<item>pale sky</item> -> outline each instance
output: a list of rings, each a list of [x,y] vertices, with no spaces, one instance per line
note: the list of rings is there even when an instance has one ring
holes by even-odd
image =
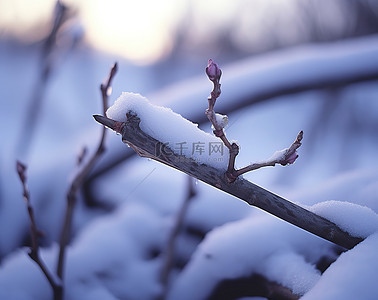
[[[67,0],[62,2],[76,9],[80,21],[74,26],[82,26],[84,31],[87,42],[100,50],[123,56],[131,60],[142,63],[147,63],[155,61],[163,56],[172,46],[173,33],[184,17],[189,0],[78,0]],[[47,33],[49,21],[55,4],[55,0],[0,0],[0,34],[11,34],[29,41],[38,40]],[[219,16],[227,14],[231,4],[221,4],[217,1],[197,1],[192,1],[193,6],[200,3],[200,9],[205,17],[215,15]],[[39,24],[44,24],[44,30],[40,28]]]
[[[194,49],[221,32],[227,29],[230,33],[232,42],[241,49],[247,49],[252,46],[258,50],[265,50],[272,46],[272,32],[276,34],[275,38],[283,41],[287,44],[294,44],[302,39],[306,33],[303,26],[298,26],[298,17],[302,12],[298,11],[298,6],[293,4],[296,0],[60,0],[76,11],[76,20],[67,31],[84,33],[85,41],[95,48],[113,55],[121,56],[137,64],[147,64],[155,62],[171,52],[174,42],[175,34],[181,25],[185,27],[189,48]],[[9,35],[24,39],[28,42],[36,41],[47,35],[56,0],[0,0],[0,37]],[[321,15],[327,14],[332,16],[330,24],[326,24],[328,31],[332,30],[332,26],[336,26],[335,31],[345,25],[339,7],[335,7],[335,1],[323,2]]]

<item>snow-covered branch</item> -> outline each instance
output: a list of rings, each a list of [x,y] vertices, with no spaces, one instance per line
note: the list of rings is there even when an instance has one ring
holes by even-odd
[[[186,137],[198,142],[206,138],[203,143],[211,145],[216,138],[207,134],[200,130],[196,126],[180,116],[167,109],[154,107],[144,98],[139,95],[124,93],[106,113],[114,119],[97,115],[93,116],[98,122],[114,130],[122,135],[122,141],[136,151],[140,156],[154,159],[200,180],[212,186],[232,195],[277,217],[316,235],[343,247],[350,249],[360,242],[361,238],[351,236],[333,223],[295,204],[240,177],[230,184],[225,175],[227,164],[223,163],[219,158],[215,161],[205,156],[201,162],[198,155],[194,157],[186,156],[182,149],[169,146],[169,141],[174,141],[176,133],[177,135],[176,141]],[[168,132],[160,132],[160,126],[164,126]],[[228,154],[228,151],[223,151],[223,154]],[[150,114],[151,110],[156,116]],[[126,106],[123,100],[127,100]],[[173,120],[174,124],[168,123]],[[126,109],[126,118],[124,115]]]
[[[378,54],[378,35],[364,37],[330,43],[325,43],[295,47],[245,59],[233,63],[222,68],[225,74],[222,80],[222,97],[233,101],[220,101],[217,105],[217,110],[228,114],[244,107],[263,101],[276,98],[281,96],[294,94],[312,90],[340,88],[356,83],[369,81],[378,79],[378,62],[375,58]],[[208,83],[203,80],[203,76],[199,76],[172,85],[153,94],[149,97],[153,102],[170,108],[196,123],[202,124],[208,120],[203,113],[203,99],[208,93]],[[93,184],[96,178],[109,171],[132,156],[132,151],[115,152],[104,164],[99,166],[90,176],[88,185]]]

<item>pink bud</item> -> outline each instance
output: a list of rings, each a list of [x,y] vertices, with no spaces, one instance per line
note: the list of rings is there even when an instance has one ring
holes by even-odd
[[[222,73],[221,69],[217,66],[218,65],[211,60],[213,59],[209,59],[208,64],[208,65],[206,68],[206,73],[209,78],[211,81],[220,80],[220,79]]]

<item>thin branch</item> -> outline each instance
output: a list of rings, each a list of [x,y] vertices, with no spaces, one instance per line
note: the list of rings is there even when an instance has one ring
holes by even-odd
[[[86,177],[93,168],[105,150],[105,144],[106,130],[103,126],[102,132],[97,149],[87,163],[83,165],[73,180],[67,194],[67,205],[65,215],[63,228],[61,233],[60,240],[59,256],[57,264],[57,274],[60,279],[63,280],[63,273],[65,257],[66,247],[68,243],[71,230],[72,220],[77,197],[77,193],[83,184]],[[111,83],[117,71],[117,63],[115,63],[111,69],[110,73],[107,79],[105,84],[101,84],[100,88],[102,97],[103,112],[105,115],[108,105],[108,98],[111,92]]]
[[[301,145],[301,141],[303,138],[303,131],[300,131],[297,136],[295,141],[291,145],[290,147],[277,152],[269,159],[265,161],[254,163],[250,165],[240,169],[236,170],[236,175],[239,176],[247,172],[258,169],[262,167],[271,166],[275,166],[276,164],[280,164],[284,166],[288,164],[292,164],[297,159],[298,155],[296,151]]]
[[[180,156],[177,154],[165,144],[153,138],[141,130],[139,126],[140,121],[139,117],[134,114],[129,114],[127,118],[126,122],[117,122],[108,118],[97,115],[93,117],[100,123],[122,134],[122,141],[132,147],[139,155],[151,158],[170,166],[198,179],[212,186],[232,195],[277,217],[305,230],[345,248],[350,249],[363,240],[362,238],[352,236],[330,221],[315,214],[240,177],[231,183],[224,175],[224,170],[215,168],[205,164],[198,164],[195,160],[188,158],[184,161],[180,160]],[[159,153],[159,157],[155,157],[157,147],[164,150]]]
[[[34,211],[30,201],[30,194],[27,187],[26,180],[27,182],[26,171],[27,167],[23,164],[17,160],[16,165],[16,169],[23,187],[23,197],[27,206],[30,222],[30,228],[31,240],[32,244],[30,248],[29,256],[39,267],[44,274],[49,283],[53,290],[55,300],[59,300],[62,299],[62,291],[63,291],[61,283],[57,278],[54,278],[52,273],[48,269],[44,262],[40,256],[38,238],[42,233],[38,231],[36,224],[34,215]]]
[[[164,256],[163,266],[160,275],[160,281],[163,287],[162,295],[160,299],[165,299],[168,289],[168,281],[170,273],[174,263],[175,257],[175,245],[177,238],[183,227],[185,217],[187,213],[188,208],[191,201],[196,194],[196,191],[194,187],[194,181],[192,177],[188,175],[188,191],[186,197],[183,202],[178,213],[167,243],[167,247],[165,251]]]
[[[212,124],[214,129],[214,134],[221,139],[229,150],[232,150],[232,146],[226,137],[223,129],[224,127],[219,124],[217,120],[216,115],[214,108],[217,99],[221,93],[221,87],[220,80],[222,73],[221,69],[209,58],[208,65],[206,68],[206,73],[208,77],[213,83],[213,89],[208,99],[209,106],[207,110],[206,109],[206,114],[209,120]]]
[[[209,107],[206,111],[206,114],[214,129],[214,134],[222,140],[224,144],[229,150],[229,159],[227,171],[225,173],[226,178],[230,183],[235,181],[239,176],[247,172],[268,166],[274,166],[277,164],[285,165],[294,163],[298,156],[296,151],[301,145],[301,141],[303,138],[303,130],[298,134],[296,139],[292,145],[288,148],[277,152],[268,160],[263,162],[254,163],[238,170],[235,169],[235,162],[236,158],[239,153],[239,146],[235,143],[230,143],[224,132],[224,125],[220,124],[217,119],[217,115],[214,110],[216,99],[221,95],[221,88],[220,80],[222,72],[216,63],[215,63],[209,58],[208,65],[205,70],[209,80],[213,82],[213,89],[208,99]],[[220,116],[226,118],[226,116]]]
[[[229,180],[230,182],[234,181],[237,177],[235,167],[235,159],[239,152],[239,146],[235,143],[230,143],[226,136],[224,131],[224,127],[219,123],[217,119],[217,115],[214,110],[214,107],[217,99],[221,93],[221,88],[220,80],[222,73],[221,69],[209,58],[208,65],[205,70],[208,76],[209,80],[213,82],[213,89],[208,99],[209,106],[207,110],[206,109],[206,114],[214,129],[213,133],[222,140],[224,144],[229,150],[229,158],[228,167],[225,175]]]
[[[69,8],[59,0],[56,0],[53,23],[49,33],[44,42],[41,50],[39,75],[30,100],[27,109],[25,110],[26,114],[19,138],[17,147],[24,155],[28,152],[35,133],[44,98],[52,72],[54,71],[54,66],[53,55],[55,52],[57,35],[59,30],[66,21],[67,21],[68,17]]]

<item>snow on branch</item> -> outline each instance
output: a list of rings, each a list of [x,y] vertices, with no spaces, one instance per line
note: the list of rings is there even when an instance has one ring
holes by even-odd
[[[122,141],[128,145],[141,156],[151,158],[179,170],[208,184],[215,187],[294,225],[345,248],[350,249],[360,242],[362,238],[352,236],[332,222],[313,213],[242,178],[237,176],[232,182],[226,174],[230,167],[230,157],[234,154],[232,144],[230,149],[216,137],[206,133],[199,129],[197,125],[192,123],[169,109],[153,105],[145,98],[138,94],[128,93],[123,93],[106,112],[107,117],[98,115],[94,115],[95,120],[122,135]],[[285,164],[294,162],[296,158],[296,150],[300,145],[302,134],[300,133],[292,146],[278,153],[271,162]],[[215,82],[220,75],[215,68]],[[219,124],[216,120],[213,125],[216,131]],[[212,105],[209,100],[211,110]]]
[[[378,35],[373,35],[353,39],[329,43],[300,46],[266,54],[243,59],[233,63],[223,68],[225,75],[222,82],[223,89],[222,96],[226,99],[232,99],[232,101],[220,101],[217,105],[217,110],[230,113],[247,106],[266,100],[277,98],[281,96],[299,93],[311,90],[338,88],[361,82],[366,82],[378,79],[378,62],[376,58],[378,54]],[[170,86],[154,93],[150,98],[153,102],[170,108],[197,123],[203,124],[207,119],[202,112],[202,97],[208,93],[208,84],[203,79],[203,75],[170,85]],[[108,161],[98,167],[90,176],[88,185],[94,184],[95,179],[111,170],[122,162],[132,157],[132,152],[128,151],[118,152],[113,148],[114,153]]]

